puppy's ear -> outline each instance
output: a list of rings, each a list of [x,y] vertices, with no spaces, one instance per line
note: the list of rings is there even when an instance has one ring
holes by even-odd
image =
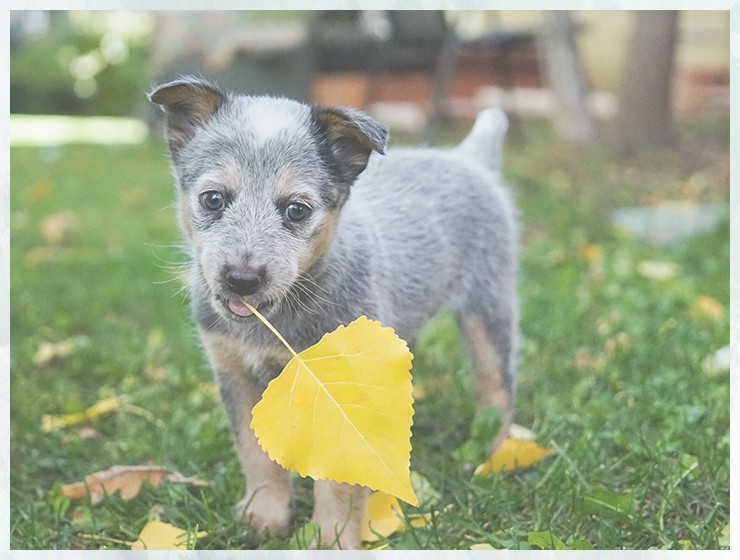
[[[388,130],[382,125],[363,112],[348,108],[317,105],[313,107],[313,116],[326,150],[330,166],[342,182],[351,183],[366,168],[372,150],[384,155],[388,134]]]
[[[166,114],[166,134],[173,157],[177,157],[180,151],[193,137],[198,129],[203,126],[220,107],[226,96],[215,86],[204,80],[191,77],[185,77],[156,87],[149,95],[150,101],[161,106]]]

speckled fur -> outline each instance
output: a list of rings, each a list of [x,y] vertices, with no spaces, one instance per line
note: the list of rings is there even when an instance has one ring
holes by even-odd
[[[244,499],[237,505],[237,515],[262,530],[285,532],[290,518],[290,492],[287,474],[261,451],[249,427],[250,412],[269,380],[279,373],[289,357],[277,339],[253,317],[236,317],[224,302],[236,296],[224,280],[226,270],[262,269],[267,279],[246,300],[263,308],[268,318],[298,352],[315,343],[325,333],[364,314],[392,328],[412,345],[422,324],[442,309],[453,309],[471,353],[479,406],[499,406],[510,421],[514,406],[518,308],[515,286],[517,230],[514,208],[498,170],[507,120],[499,110],[482,112],[471,134],[459,146],[449,149],[395,149],[384,156],[387,130],[362,112],[344,108],[309,106],[285,99],[228,94],[202,79],[185,78],[157,87],[149,97],[164,108],[177,192],[179,221],[192,252],[191,301],[194,319],[217,379],[234,432],[247,486]],[[358,547],[367,489],[323,481],[317,482],[314,520],[320,524],[323,544],[345,548]],[[203,208],[202,193],[211,190],[223,191],[229,202],[219,214]],[[295,199],[310,206],[311,214],[299,224],[287,221],[284,206]]]

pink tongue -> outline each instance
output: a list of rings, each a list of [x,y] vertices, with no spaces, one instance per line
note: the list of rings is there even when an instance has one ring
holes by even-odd
[[[235,299],[229,299],[228,302],[228,306],[232,313],[238,316],[245,317],[253,315],[253,313],[242,301]]]

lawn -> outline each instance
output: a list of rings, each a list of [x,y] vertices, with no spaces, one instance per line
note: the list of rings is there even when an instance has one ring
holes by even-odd
[[[574,151],[556,139],[546,125],[535,124],[514,131],[507,142],[505,172],[520,207],[522,226],[520,285],[523,336],[516,423],[533,431],[537,442],[557,452],[527,470],[476,478],[451,455],[468,437],[472,414],[467,362],[450,315],[442,315],[425,330],[415,356],[414,381],[424,392],[415,405],[412,468],[434,488],[434,499],[423,503],[420,511],[431,514],[425,527],[411,526],[369,546],[396,549],[467,549],[474,546],[514,549],[561,546],[606,549],[716,549],[729,547],[729,371],[708,367],[708,358],[729,343],[729,224],[666,247],[656,247],[624,235],[608,225],[611,209],[670,199],[726,204],[729,199],[729,118],[723,116],[682,124],[678,147],[621,157],[598,145]],[[164,142],[155,139],[125,147],[77,146],[11,149],[11,547],[18,549],[78,549],[127,548],[152,516],[192,532],[207,531],[197,542],[198,549],[289,548],[297,543],[276,537],[262,538],[230,518],[231,505],[243,494],[243,482],[224,413],[190,321],[179,275],[184,261],[171,205],[172,193]],[[167,484],[157,488],[147,485],[129,502],[113,494],[94,507],[86,500],[71,502],[60,488],[113,465],[160,465],[209,482],[207,486]],[[42,431],[43,416],[78,413],[112,396],[122,399],[113,411],[58,430]],[[296,480],[296,528],[310,517],[310,481]]]

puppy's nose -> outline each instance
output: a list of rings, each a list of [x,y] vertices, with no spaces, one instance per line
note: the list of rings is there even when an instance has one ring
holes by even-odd
[[[234,270],[227,271],[224,277],[226,286],[237,295],[242,297],[255,294],[265,282],[266,274],[265,266],[258,269],[249,269],[240,271]]]

